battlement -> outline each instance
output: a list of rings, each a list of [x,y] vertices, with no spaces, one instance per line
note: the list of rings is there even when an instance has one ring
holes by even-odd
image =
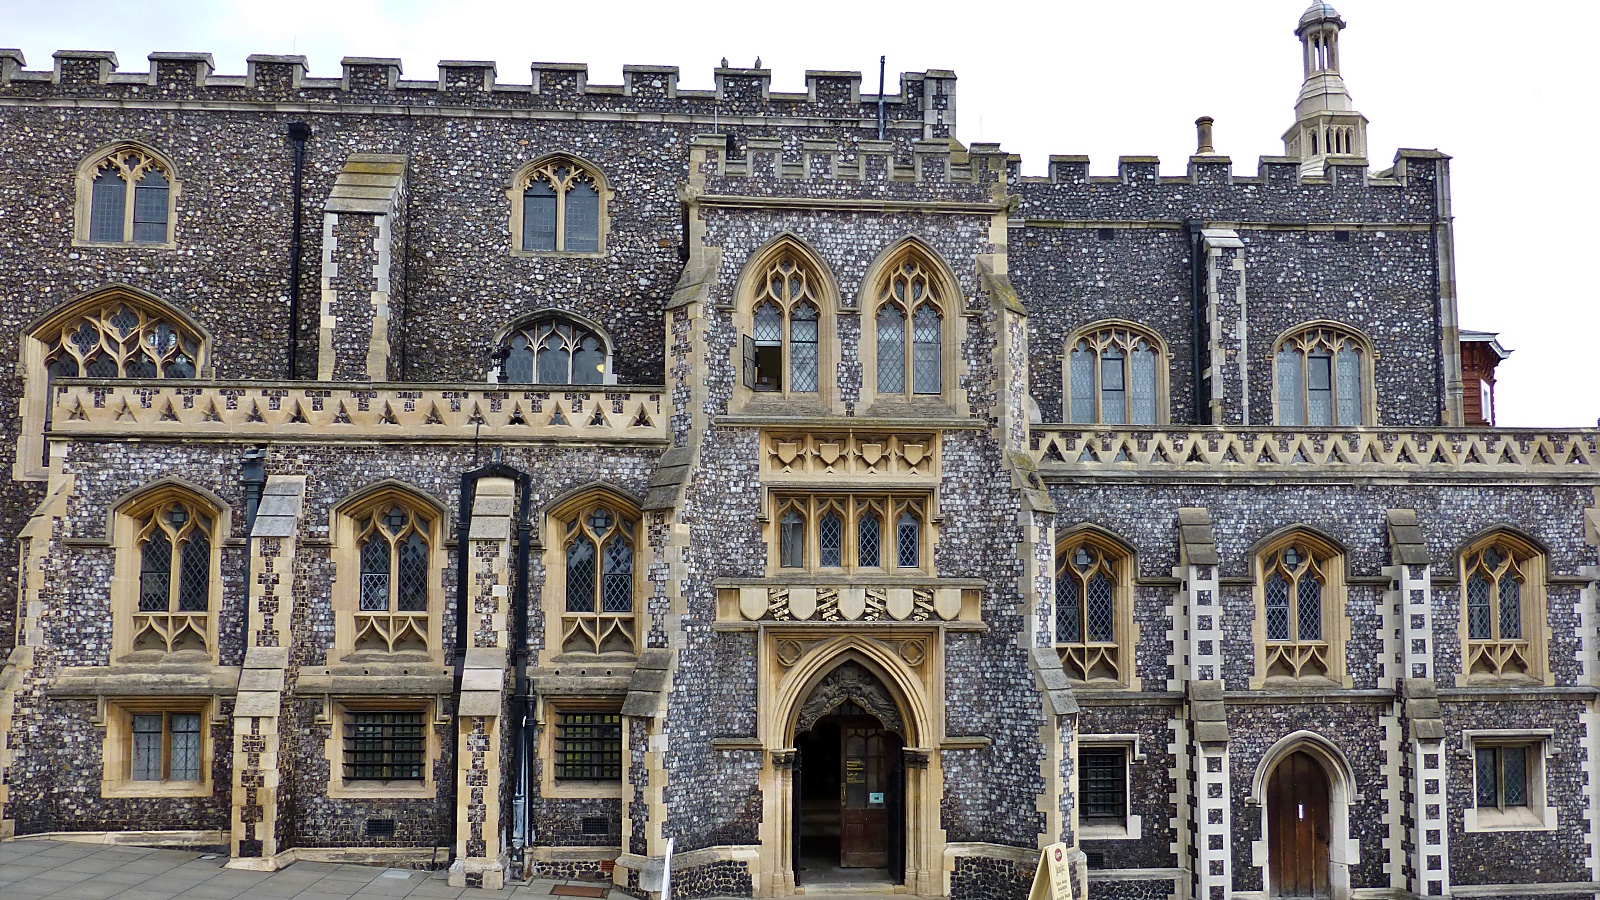
[[[862,93],[860,71],[807,71],[805,92],[773,92],[769,68],[715,68],[713,90],[681,90],[678,66],[624,65],[622,85],[591,85],[586,64],[534,62],[529,83],[500,83],[495,61],[440,60],[436,80],[404,80],[399,58],[344,57],[340,78],[311,78],[305,55],[250,55],[243,75],[217,75],[211,53],[151,52],[146,71],[121,71],[112,51],[56,51],[50,70],[27,70],[21,50],[0,48],[0,96],[18,97],[247,103],[316,102],[342,106],[434,106],[446,108],[550,108],[607,111],[676,112],[688,114],[842,120],[864,127],[877,125],[879,95]],[[945,70],[901,73],[898,93],[882,97],[886,118],[895,130],[941,128],[948,134],[955,128],[955,73]]]
[[[812,183],[831,182],[973,186],[983,187],[1004,182],[1008,156],[997,144],[975,144],[970,150],[949,139],[926,139],[910,142],[910,159],[900,154],[900,146],[889,140],[861,140],[843,144],[830,140],[804,139],[794,142],[779,138],[753,137],[746,140],[743,155],[730,153],[726,135],[697,135],[691,142],[691,171],[711,189],[719,181],[742,181]]]

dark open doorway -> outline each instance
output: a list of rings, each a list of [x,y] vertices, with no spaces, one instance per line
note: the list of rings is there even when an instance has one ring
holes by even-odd
[[[796,737],[795,800],[795,853],[797,882],[814,886],[832,883],[902,883],[904,874],[904,795],[903,738],[874,716],[852,702],[845,702]]]

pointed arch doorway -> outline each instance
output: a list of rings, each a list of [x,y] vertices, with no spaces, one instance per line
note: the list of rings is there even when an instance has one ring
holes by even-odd
[[[796,812],[793,854],[797,884],[880,882],[899,885],[904,879],[904,738],[895,727],[855,701],[847,699],[813,720],[803,732],[797,729],[793,808]],[[803,710],[801,724],[808,718]]]
[[[1290,753],[1274,768],[1268,784],[1267,797],[1269,864],[1272,898],[1326,898],[1332,897],[1329,877],[1331,832],[1329,779],[1322,765],[1304,750]]]

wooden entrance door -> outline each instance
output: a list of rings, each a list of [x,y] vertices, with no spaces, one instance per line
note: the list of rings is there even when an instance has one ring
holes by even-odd
[[[892,799],[897,792],[898,745],[876,720],[846,719],[841,722],[841,826],[840,867],[885,868],[890,862],[890,840]]]
[[[1271,895],[1276,898],[1326,898],[1331,896],[1328,876],[1330,852],[1329,782],[1324,767],[1305,752],[1295,752],[1279,763],[1269,781],[1267,807]]]

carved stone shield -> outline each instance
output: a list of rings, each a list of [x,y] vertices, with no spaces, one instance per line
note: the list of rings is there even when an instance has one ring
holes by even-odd
[[[799,455],[800,445],[796,442],[779,442],[776,446],[776,453],[780,461],[786,466],[792,465]]]
[[[840,457],[842,450],[842,446],[837,443],[819,443],[817,448],[819,456],[825,465],[831,466],[835,464]]]
[[[861,447],[862,458],[868,466],[876,466],[882,460],[883,456],[884,445],[876,443],[863,443]]]
[[[925,450],[925,445],[921,444],[902,444],[902,453],[907,463],[913,468],[917,467],[924,458]]]

